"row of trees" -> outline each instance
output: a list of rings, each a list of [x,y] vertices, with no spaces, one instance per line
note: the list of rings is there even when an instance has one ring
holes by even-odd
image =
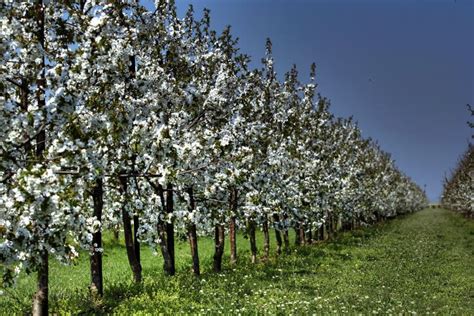
[[[461,158],[459,160],[456,167],[453,171],[449,178],[446,178],[444,184],[444,189],[441,200],[443,207],[460,212],[470,217],[474,217],[474,144],[469,143],[468,148]],[[474,111],[469,105],[468,107],[472,117],[474,115]],[[470,127],[474,128],[474,122],[468,122]]]
[[[214,271],[221,271],[225,235],[230,237],[231,263],[237,263],[236,230],[244,230],[249,236],[253,261],[257,260],[256,229],[264,232],[263,258],[270,255],[270,228],[274,228],[277,254],[288,248],[288,229],[296,229],[299,244],[333,235],[338,227],[355,227],[419,209],[426,204],[425,193],[396,167],[390,157],[373,141],[363,138],[357,124],[351,119],[335,118],[329,111],[329,101],[315,93],[315,65],[311,67],[309,84],[301,84],[295,66],[280,81],[275,73],[271,42],[267,41],[261,69],[249,70],[249,57],[240,53],[228,27],[220,35],[211,29],[209,11],[204,11],[202,19],[196,19],[191,7],[183,18],[179,18],[173,1],[155,1],[155,11],[148,11],[136,1],[37,1],[0,3],[1,22],[0,43],[0,91],[2,103],[0,110],[0,254],[4,286],[11,284],[20,271],[38,272],[38,287],[33,306],[34,314],[46,314],[48,307],[48,260],[53,257],[67,264],[78,257],[77,245],[89,251],[93,293],[102,296],[102,230],[122,228],[134,281],[141,282],[140,243],[162,250],[165,274],[174,275],[174,239],[177,234],[186,235],[189,240],[194,274],[200,275],[197,237],[206,234],[215,236]]]

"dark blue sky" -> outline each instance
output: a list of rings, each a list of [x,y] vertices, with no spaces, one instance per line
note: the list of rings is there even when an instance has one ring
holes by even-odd
[[[332,113],[346,117],[353,115],[359,122],[365,136],[378,140],[383,149],[391,153],[398,166],[421,186],[426,184],[429,198],[434,201],[438,199],[442,189],[442,179],[455,165],[458,158],[466,148],[472,132],[467,125],[468,113],[465,104],[474,104],[474,0],[319,0],[203,0],[199,1],[177,0],[178,10],[183,13],[191,2],[199,14],[204,7],[211,9],[211,20],[214,28],[220,31],[227,25],[231,25],[235,36],[239,37],[241,51],[251,55],[256,67],[264,53],[264,44],[267,37],[272,38],[277,70],[282,75],[294,63],[299,67],[302,79],[306,79],[310,65],[313,61],[317,63],[319,92],[332,100]]]

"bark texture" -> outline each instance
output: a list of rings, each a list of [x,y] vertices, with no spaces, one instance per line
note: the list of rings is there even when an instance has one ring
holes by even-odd
[[[285,253],[288,254],[290,253],[290,243],[289,238],[288,229],[284,229],[286,230],[283,230],[284,249]]]
[[[307,244],[312,244],[313,242],[313,237],[311,225],[310,225],[307,235]]]
[[[175,275],[175,249],[174,230],[174,226],[173,222],[166,222],[166,237],[167,247],[169,254],[170,264],[169,271],[169,275]],[[174,210],[173,189],[173,185],[168,183],[166,193],[166,214],[172,214]]]
[[[134,233],[132,230],[131,218],[125,206],[122,206],[122,217],[123,223],[125,244],[126,248],[127,256],[133,275],[134,281],[138,283],[142,280],[141,270],[142,270],[140,262],[135,249]],[[126,194],[127,190],[127,177],[120,177],[122,194]]]
[[[172,253],[174,257],[174,250],[169,248],[170,244],[174,247],[174,238],[169,244],[168,239],[168,233],[173,232],[172,225],[169,230],[167,223],[160,221],[157,225],[156,229],[159,237],[159,244],[160,248],[163,258],[163,269],[166,275],[171,276],[175,274],[175,270],[174,261]],[[157,184],[147,179],[149,183],[155,191],[160,198],[163,209],[167,212],[173,209],[173,205],[168,206],[168,201],[172,201],[172,195],[165,197],[164,189],[161,184]]]
[[[237,201],[238,195],[237,189],[233,188],[231,188],[229,201],[232,214],[229,223],[229,228],[230,250],[230,260],[231,264],[235,264],[237,261],[237,256],[236,233],[236,222],[237,206],[238,208]]]
[[[38,268],[37,289],[33,299],[32,316],[41,316],[48,315],[48,294],[49,290],[48,281],[49,274],[48,255],[48,250],[41,250],[41,262]]]
[[[215,250],[213,264],[213,270],[216,272],[221,272],[222,270],[222,258],[224,251],[225,235],[224,226],[220,224],[216,224],[218,225],[215,225],[215,237],[214,235],[215,243]]]
[[[200,266],[198,250],[197,235],[197,231],[196,226],[194,223],[190,223],[188,227],[188,237],[190,245],[191,253],[193,264],[192,269],[193,267],[193,273],[197,276],[201,275],[200,274]],[[189,211],[192,212],[195,208],[195,202],[194,198],[193,189],[189,188],[187,189],[190,201],[189,204]]]
[[[34,296],[32,312],[35,316],[48,314],[48,301],[49,283],[48,285],[49,271],[48,252],[46,249],[42,249],[40,255],[41,261],[38,267],[37,290]],[[40,46],[44,51],[45,47],[45,15],[43,3],[43,0],[37,0],[35,10],[37,26],[37,33],[36,35]],[[45,74],[45,59],[42,55],[39,67],[40,71],[37,81],[36,79],[37,90],[36,94],[37,106],[41,109],[45,107],[45,88],[46,83]],[[46,146],[46,134],[44,128],[38,131],[36,138],[36,157],[42,157]],[[21,96],[27,99],[22,101],[27,108],[28,104],[27,98],[28,90],[27,85],[25,90],[26,96]]]
[[[254,220],[249,220],[248,223],[248,231],[250,243],[251,255],[251,261],[252,263],[256,263],[257,259],[257,253],[256,234],[256,225]]]
[[[103,296],[103,279],[102,256],[102,252],[98,250],[102,247],[102,240],[101,227],[98,231],[93,234],[92,247],[92,254],[90,257],[91,281],[91,291],[93,295]],[[97,219],[98,221],[102,222],[103,200],[103,182],[101,178],[96,180],[95,185],[93,189],[93,214]]]
[[[276,252],[277,250],[277,255],[280,255],[282,251],[282,240],[281,233],[279,229],[279,215],[277,214],[273,214],[273,219],[275,227],[275,240],[276,238],[277,247]]]
[[[300,245],[302,245],[302,246],[306,244],[305,228],[303,224],[300,224],[299,230],[298,231],[299,233]]]
[[[295,227],[294,229],[295,233],[295,246],[299,246],[301,243],[300,237],[301,237],[299,230],[300,229]]]
[[[263,252],[264,250],[264,258],[266,261],[269,257],[270,247],[270,239],[268,222],[267,218],[265,218],[262,225],[264,237]]]

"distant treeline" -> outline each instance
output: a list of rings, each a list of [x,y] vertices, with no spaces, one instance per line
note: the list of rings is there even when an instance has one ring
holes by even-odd
[[[458,162],[456,167],[449,178],[445,178],[444,189],[441,202],[444,207],[463,213],[470,217],[474,217],[474,144],[470,143],[467,150]],[[474,116],[474,112],[471,106],[468,105],[469,111],[471,112],[471,116]],[[473,122],[468,122],[470,127],[474,128]]]

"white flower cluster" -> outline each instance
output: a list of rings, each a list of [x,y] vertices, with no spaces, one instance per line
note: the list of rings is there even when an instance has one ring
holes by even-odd
[[[444,189],[441,200],[441,204],[445,207],[449,209],[463,213],[468,216],[473,217],[474,215],[474,145],[470,143],[468,149],[459,161],[457,166],[453,172],[450,178],[445,180]]]

